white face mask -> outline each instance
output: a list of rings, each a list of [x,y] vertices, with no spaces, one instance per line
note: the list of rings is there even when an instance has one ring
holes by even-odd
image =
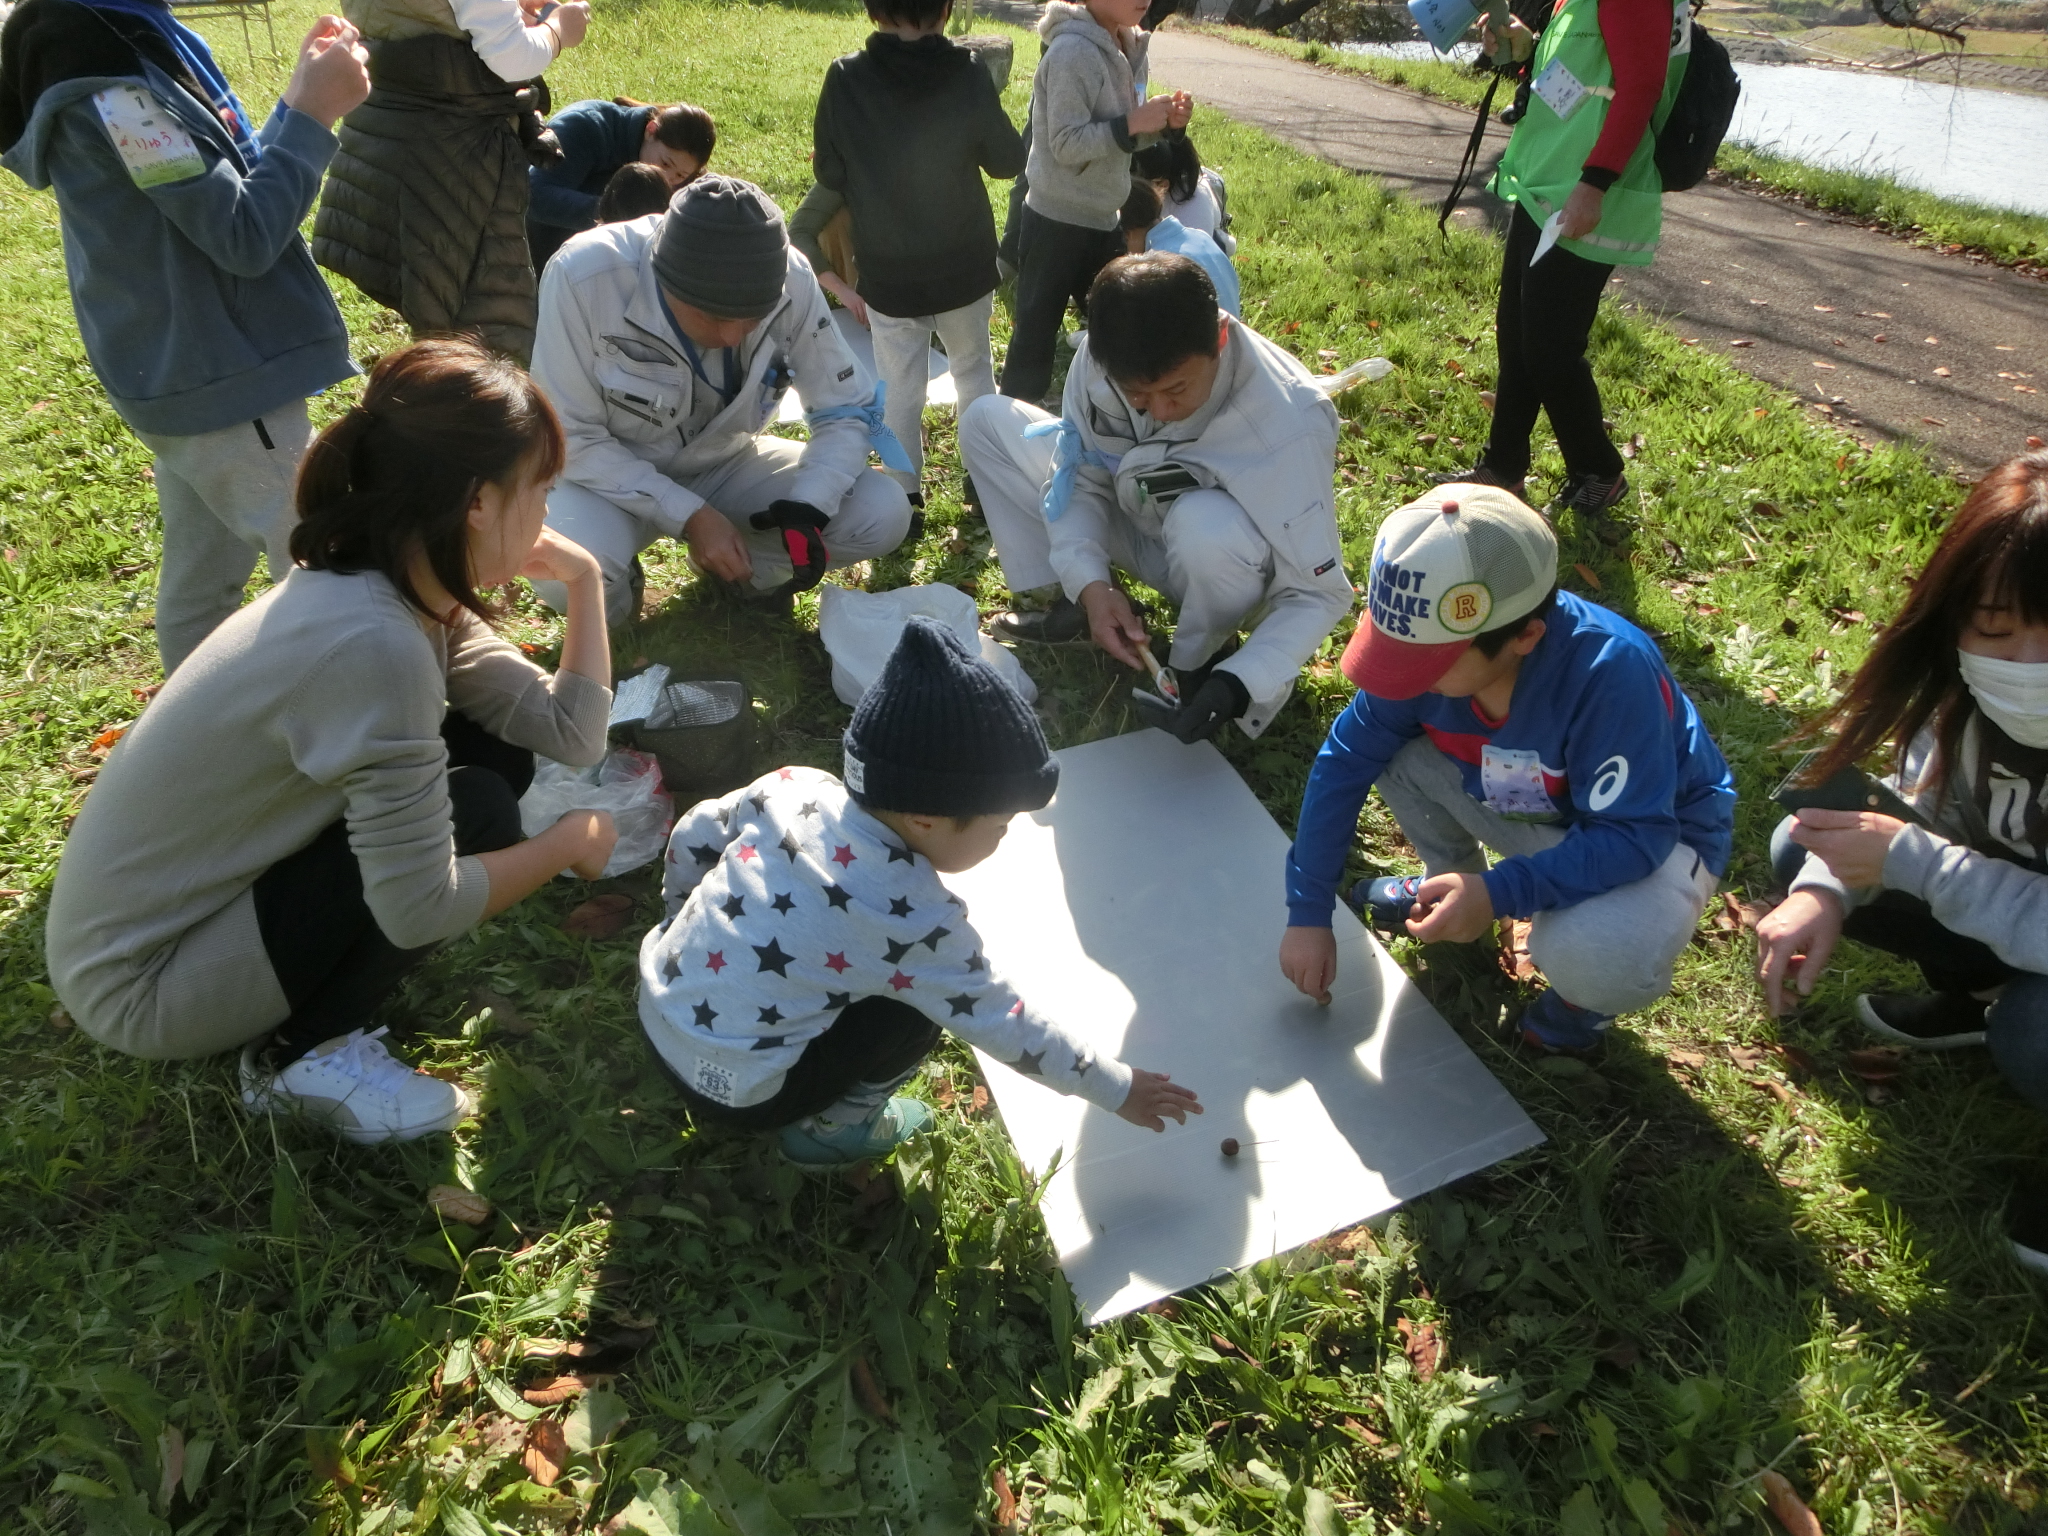
[[[2048,749],[2048,662],[2019,662],[1997,659],[1959,649],[1958,656],[1962,677],[1982,712],[2012,740],[2029,748]]]

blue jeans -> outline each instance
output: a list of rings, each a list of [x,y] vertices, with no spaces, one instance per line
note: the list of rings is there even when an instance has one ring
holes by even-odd
[[[2001,988],[1985,1017],[1986,1043],[1997,1068],[2010,1086],[2037,1109],[2048,1115],[2048,976],[2019,971],[1998,958],[1988,945],[1945,928],[1921,899],[1887,888],[1848,912],[1843,929],[1844,936],[1918,964],[1932,991],[1977,993]],[[1802,868],[1808,851],[1789,840],[1793,818],[1787,817],[1774,830],[1771,847],[1772,870],[1779,884],[1788,886]]]

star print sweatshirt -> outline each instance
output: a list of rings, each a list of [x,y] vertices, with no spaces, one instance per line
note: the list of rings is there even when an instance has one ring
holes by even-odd
[[[1026,1004],[990,971],[964,903],[944,886],[930,863],[853,802],[837,778],[813,768],[783,768],[720,800],[702,802],[678,822],[670,837],[664,876],[665,919],[641,943],[639,1012],[650,1042],[685,1083],[716,1102],[742,1108],[771,1099],[809,1042],[832,1025],[840,1010],[865,997],[884,996],[911,1005],[973,1045],[1053,1088],[1115,1111],[1127,1097],[1132,1073],[1121,1061],[1095,1057],[1086,1045]]]

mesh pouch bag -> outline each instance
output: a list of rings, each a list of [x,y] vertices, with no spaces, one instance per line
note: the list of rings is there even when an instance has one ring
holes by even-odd
[[[664,781],[679,808],[723,794],[753,779],[754,746],[752,698],[744,682],[727,679],[672,680],[661,688],[646,716],[629,726],[633,746],[658,758]]]

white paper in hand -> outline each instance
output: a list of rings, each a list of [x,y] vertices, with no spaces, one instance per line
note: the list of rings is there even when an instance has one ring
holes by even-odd
[[[1542,228],[1538,242],[1528,264],[1533,267],[1557,244],[1560,234],[1563,210],[1559,209],[1551,215]]]

